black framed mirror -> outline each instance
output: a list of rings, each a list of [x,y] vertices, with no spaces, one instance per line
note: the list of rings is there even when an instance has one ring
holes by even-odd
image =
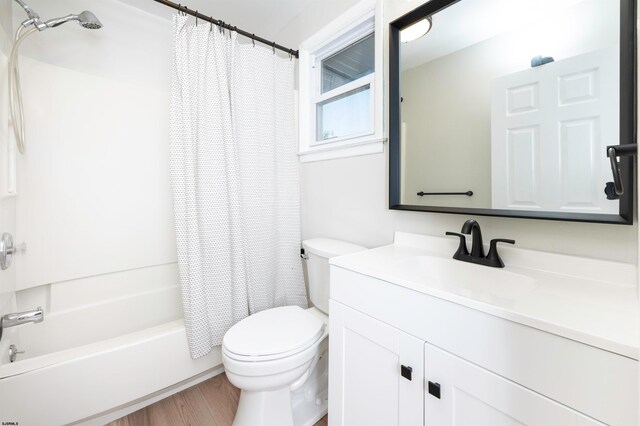
[[[392,22],[389,29],[389,209],[448,213],[620,224],[633,224],[635,157],[620,157],[620,170],[625,192],[619,199],[607,199],[604,186],[613,180],[606,146],[636,143],[636,8],[634,0],[522,0],[431,0]]]

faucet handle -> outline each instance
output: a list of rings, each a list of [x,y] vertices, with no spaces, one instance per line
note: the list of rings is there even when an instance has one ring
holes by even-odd
[[[497,247],[497,243],[502,243],[515,244],[515,240],[511,239],[504,239],[498,238],[496,239],[492,239],[490,243],[490,248],[489,252],[486,257],[487,260],[490,266],[503,268],[504,264],[502,260],[498,254]]]
[[[462,256],[469,256],[469,253],[466,244],[466,238],[464,234],[460,233],[452,232],[448,231],[447,230],[446,235],[455,236],[459,237],[460,241],[459,247],[458,248],[456,252],[454,253],[453,258],[457,260],[461,259]]]

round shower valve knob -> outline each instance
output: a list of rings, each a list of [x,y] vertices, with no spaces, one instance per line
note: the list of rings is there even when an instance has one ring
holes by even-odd
[[[12,235],[8,233],[3,233],[0,237],[0,269],[5,270],[11,266],[14,254],[23,253],[26,251],[26,244],[24,243],[14,246]]]

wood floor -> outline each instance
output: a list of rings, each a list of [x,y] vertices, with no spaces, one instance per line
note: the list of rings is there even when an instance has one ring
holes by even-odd
[[[200,426],[231,426],[238,403],[240,391],[228,381],[225,374],[221,374],[130,414],[111,423],[107,426],[177,426],[181,425]],[[327,426],[327,415],[314,425],[317,426]]]

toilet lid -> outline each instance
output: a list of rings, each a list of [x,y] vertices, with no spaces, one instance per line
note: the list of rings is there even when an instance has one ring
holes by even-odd
[[[323,332],[324,322],[316,316],[297,306],[285,306],[262,311],[247,317],[230,328],[224,336],[223,345],[226,350],[235,354],[243,356],[270,356],[294,352],[304,349],[318,340]]]

